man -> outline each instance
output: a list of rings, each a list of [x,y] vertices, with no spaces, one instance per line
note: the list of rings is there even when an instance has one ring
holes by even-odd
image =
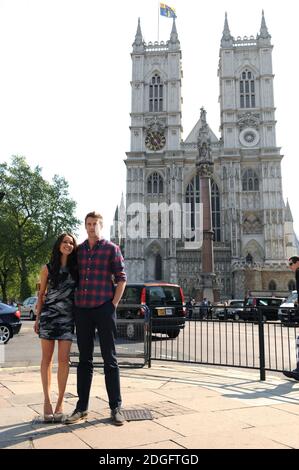
[[[126,275],[124,269],[124,261],[119,247],[111,242],[104,239],[101,235],[103,224],[103,219],[101,215],[95,212],[89,212],[85,218],[85,226],[88,237],[78,248],[78,259],[79,283],[75,293],[75,307],[74,312],[78,347],[79,351],[79,362],[77,370],[77,392],[79,400],[73,413],[66,419],[65,424],[73,424],[87,417],[89,397],[93,374],[93,355],[95,330],[97,329],[99,337],[101,352],[104,362],[105,383],[108,396],[112,420],[115,425],[124,425],[124,418],[121,411],[120,377],[115,348],[116,322],[116,308],[122,296],[126,283]],[[118,285],[115,289],[113,281]]]
[[[295,256],[292,256],[289,260],[289,266],[291,270],[295,273],[296,282],[297,296],[297,300],[294,305],[295,308],[298,308],[299,302],[299,257]],[[296,340],[296,356],[297,368],[292,371],[283,371],[283,373],[286,377],[295,379],[295,380],[299,381],[299,335]]]
[[[200,317],[201,319],[208,318],[209,304],[209,303],[206,297],[201,301],[200,306]]]

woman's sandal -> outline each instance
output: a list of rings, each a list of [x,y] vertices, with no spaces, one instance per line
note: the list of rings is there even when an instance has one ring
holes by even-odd
[[[53,422],[56,423],[61,423],[65,420],[65,416],[66,417],[64,413],[54,413],[53,418]]]
[[[52,423],[54,420],[54,415],[52,414],[44,414],[43,421],[45,423]]]

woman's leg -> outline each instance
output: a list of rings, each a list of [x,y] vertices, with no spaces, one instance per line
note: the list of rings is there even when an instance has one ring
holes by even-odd
[[[70,350],[72,343],[71,341],[63,340],[58,340],[58,373],[57,371],[58,388],[59,392],[58,399],[56,404],[55,413],[61,413],[63,406],[63,401],[67,380],[69,372],[69,364]]]
[[[53,412],[50,395],[51,379],[52,367],[52,363],[55,341],[51,340],[41,339],[42,356],[41,365],[41,377],[44,395],[44,415],[52,414]]]

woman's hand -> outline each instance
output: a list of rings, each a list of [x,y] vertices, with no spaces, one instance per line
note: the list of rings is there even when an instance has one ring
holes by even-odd
[[[35,333],[38,334],[39,332],[39,317],[37,317],[34,324],[33,328]]]

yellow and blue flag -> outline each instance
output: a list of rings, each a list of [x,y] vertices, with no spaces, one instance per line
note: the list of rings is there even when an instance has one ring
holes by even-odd
[[[160,15],[165,16],[171,18],[176,18],[176,16],[175,9],[163,3],[160,3]]]

